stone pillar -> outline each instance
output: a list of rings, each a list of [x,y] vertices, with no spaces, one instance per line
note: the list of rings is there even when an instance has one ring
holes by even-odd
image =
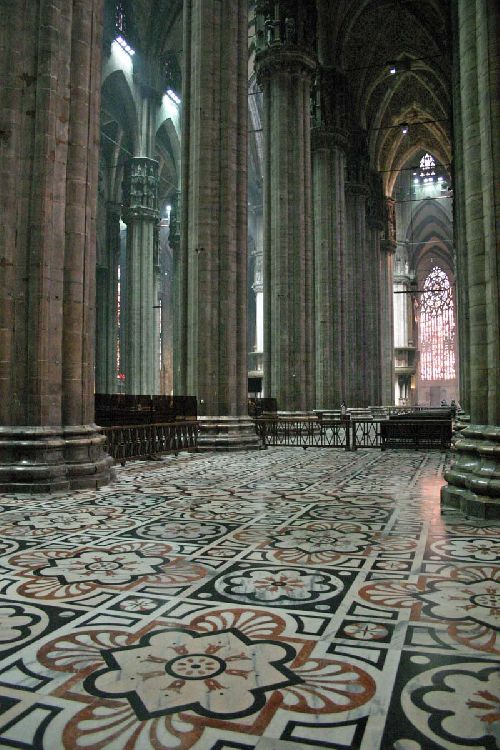
[[[344,291],[342,276],[345,260],[345,169],[347,138],[345,126],[344,81],[336,71],[324,68],[317,78],[313,97],[314,103],[314,125],[311,133],[312,145],[313,223],[314,235],[314,269],[315,359],[315,391],[317,408],[336,408],[346,396],[344,389],[343,373],[349,356],[344,335],[345,326]]]
[[[220,3],[216,0],[186,0],[184,4],[184,37],[185,83],[183,91],[181,248],[177,272],[179,315],[174,381],[176,394],[196,395],[202,420],[199,448],[227,450],[257,447],[258,441],[253,424],[247,416],[247,133],[248,128],[247,69],[248,24],[247,3],[243,0]]]
[[[125,330],[123,355],[125,380],[125,392],[129,394],[155,394],[158,365],[156,358],[155,275],[155,237],[157,224],[159,219],[158,204],[158,161],[145,157],[135,157],[130,160],[124,184],[124,220],[127,225],[126,275],[125,284],[124,315]]]
[[[94,378],[96,205],[98,174],[102,0],[52,0],[33,0],[29,13],[22,13],[14,0],[6,0],[0,15],[1,52],[2,216],[0,295],[2,314],[0,322],[0,491],[26,492],[100,486],[110,481],[112,460],[104,453],[105,440],[94,423]]]
[[[394,315],[393,304],[394,296],[393,292],[394,286],[394,254],[397,248],[396,235],[396,226],[395,203],[393,199],[385,197],[384,233],[380,241],[380,314],[381,360],[382,368],[381,399],[383,405],[393,405],[395,400],[395,392],[394,383],[395,379],[394,362]]]
[[[368,364],[366,355],[367,333],[364,327],[364,318],[363,309],[366,302],[365,285],[366,275],[367,235],[366,210],[369,191],[367,180],[368,163],[362,152],[362,144],[358,143],[350,156],[348,163],[346,190],[346,207],[347,227],[346,248],[344,272],[346,322],[345,334],[346,340],[345,400],[349,406],[360,407],[368,405],[365,392],[366,374]]]
[[[365,401],[364,405],[381,405],[382,364],[381,355],[380,314],[380,225],[375,219],[369,216],[367,223],[367,240],[366,249],[367,253],[364,274],[363,285],[365,296],[365,301],[362,308],[363,316],[363,326],[365,333],[365,345],[364,370],[365,384],[363,396]]]
[[[461,127],[458,146],[461,151],[456,170],[463,192],[461,198],[466,220],[457,226],[466,259],[468,291],[467,308],[459,307],[459,315],[468,317],[470,392],[469,397],[471,425],[460,433],[455,442],[456,460],[445,476],[449,484],[442,489],[443,506],[457,507],[472,515],[483,517],[500,517],[500,367],[499,306],[500,266],[498,259],[500,206],[499,175],[500,166],[499,97],[500,40],[498,36],[500,9],[493,0],[474,0],[469,3],[457,3],[455,22],[459,85],[454,86],[454,109],[460,113]]]
[[[366,337],[365,373],[366,381],[364,396],[367,406],[382,404],[381,396],[382,380],[381,337],[380,304],[380,225],[378,221],[369,219],[367,225],[367,256],[364,274],[365,304],[363,308]]]
[[[452,69],[452,77],[453,117],[453,167],[452,171],[453,181],[453,217],[455,256],[455,268],[457,281],[456,292],[456,303],[457,313],[459,378],[459,402],[463,410],[468,414],[470,413],[470,364],[468,279],[465,214],[465,194],[463,156],[463,133],[461,109],[458,105],[460,101],[460,64],[458,43],[453,46]],[[458,3],[451,8],[452,35],[454,39],[458,41]]]
[[[171,200],[170,224],[168,241],[172,250],[171,269],[171,285],[170,289],[171,299],[171,310],[170,314],[171,328],[171,332],[169,336],[169,341],[171,345],[170,362],[170,392],[175,393],[175,378],[174,371],[175,363],[174,352],[179,351],[181,343],[179,326],[178,322],[180,318],[180,291],[178,279],[180,260],[181,238],[181,222],[180,218],[181,214],[181,197],[180,190],[176,190]]]
[[[376,172],[371,172],[369,180],[369,193],[367,205],[367,232],[366,261],[364,265],[363,282],[365,294],[365,302],[362,307],[363,313],[363,326],[366,331],[366,382],[365,397],[368,405],[381,405],[382,379],[382,358],[381,354],[382,346],[380,308],[381,300],[380,263],[381,249],[380,245],[381,235],[384,228],[385,209],[381,176]]]
[[[415,374],[414,359],[411,351],[414,347],[413,338],[413,320],[412,315],[413,297],[412,293],[415,283],[414,279],[408,274],[407,266],[402,268],[396,259],[397,268],[394,277],[394,294],[393,299],[394,323],[395,376],[400,386],[400,393],[396,392],[396,405],[407,405],[405,400],[399,401],[408,397],[402,393],[403,385],[406,392],[411,382],[411,377]]]
[[[96,348],[95,389],[97,393],[115,393],[117,389],[117,358],[118,324],[117,312],[118,308],[118,270],[120,255],[120,219],[121,205],[112,203],[106,203],[106,220],[105,247],[103,263],[97,266],[96,291]]]
[[[383,405],[390,405],[394,403],[394,357],[393,314],[393,261],[395,249],[395,245],[386,240],[381,240],[380,269],[380,300],[381,352],[382,373],[381,400]]]
[[[313,282],[311,204],[310,93],[315,60],[306,43],[306,37],[289,33],[290,28],[303,30],[307,3],[297,4],[297,18],[282,19],[276,2],[278,16],[267,20],[267,44],[256,53],[257,76],[264,93],[264,245],[264,374],[267,395],[277,399],[278,408],[284,410],[305,410],[314,407],[314,349]]]

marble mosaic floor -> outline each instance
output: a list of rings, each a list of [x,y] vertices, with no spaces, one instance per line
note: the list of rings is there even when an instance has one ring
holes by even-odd
[[[500,611],[499,527],[440,514],[439,497],[444,459],[442,453],[277,449],[236,455],[181,455],[152,464],[136,463],[119,470],[116,484],[103,490],[43,498],[0,495],[0,748],[55,750],[222,750],[323,748],[377,750],[496,749],[500,747],[500,684],[497,637]]]

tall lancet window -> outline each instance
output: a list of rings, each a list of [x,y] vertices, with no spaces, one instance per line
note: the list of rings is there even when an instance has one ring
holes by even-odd
[[[424,282],[420,306],[419,344],[420,354],[420,375],[422,379],[427,381],[448,380],[455,378],[455,325],[452,289],[448,275],[439,267],[435,265],[427,276]]]

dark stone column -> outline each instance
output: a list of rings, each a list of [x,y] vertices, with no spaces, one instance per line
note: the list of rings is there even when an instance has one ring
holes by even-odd
[[[104,452],[105,440],[94,423],[95,232],[98,160],[102,0],[34,0],[28,13],[21,12],[16,1],[4,1],[0,18],[3,45],[0,62],[3,84],[1,93],[2,169],[2,208],[5,219],[0,254],[5,272],[0,275],[2,318],[0,326],[2,361],[0,371],[0,489],[4,491],[45,491],[98,486],[109,481],[111,460]]]
[[[500,206],[499,173],[500,168],[499,87],[500,40],[498,34],[500,11],[498,4],[490,0],[476,0],[469,3],[458,3],[455,27],[459,85],[454,86],[454,109],[460,113],[461,123],[460,137],[456,146],[460,151],[456,165],[456,177],[461,190],[460,209],[465,212],[465,219],[457,227],[462,266],[466,259],[468,295],[459,297],[468,307],[458,307],[462,327],[464,315],[468,325],[469,377],[470,387],[469,398],[471,425],[458,434],[455,443],[456,460],[445,476],[449,484],[441,489],[443,506],[459,508],[469,515],[491,518],[500,517],[500,374],[499,297],[500,281],[499,246]]]
[[[145,157],[135,157],[130,160],[124,186],[124,219],[127,224],[127,241],[124,316],[125,332],[123,353],[125,380],[125,392],[131,394],[154,394],[156,390],[156,382],[159,366],[156,356],[155,293],[155,250],[157,239],[157,226],[159,218],[158,203],[158,161]]]
[[[335,69],[323,68],[316,79],[313,96],[312,161],[313,224],[314,232],[314,289],[316,400],[316,408],[337,408],[345,397],[343,373],[350,354],[346,349],[345,330],[346,321],[345,292],[342,282],[345,263],[345,169],[347,144],[345,98],[345,80]]]
[[[457,286],[456,290],[458,317],[457,323],[458,335],[459,367],[459,401],[462,408],[466,413],[470,414],[470,363],[468,277],[465,218],[465,194],[463,158],[463,132],[461,110],[459,105],[461,80],[459,52],[458,43],[453,47],[452,74],[452,94],[454,103],[453,110],[453,139],[454,143],[453,154],[453,221]],[[452,33],[454,38],[458,40],[458,3],[451,6]]]
[[[264,370],[267,396],[276,397],[280,410],[300,410],[314,408],[314,375],[313,257],[312,248],[311,185],[310,96],[312,78],[316,63],[310,45],[314,38],[309,32],[307,23],[314,15],[313,3],[291,3],[293,15],[285,17],[283,7],[276,3],[260,3],[261,12],[268,12],[264,25],[266,36],[256,55],[257,76],[264,93],[264,137],[265,161],[264,184]]]
[[[117,312],[118,300],[118,270],[120,255],[120,219],[121,205],[112,203],[107,203],[105,208],[106,212],[106,227],[104,256],[102,264],[97,264],[96,293],[96,351],[95,388],[97,393],[115,393],[117,389],[117,358],[118,324]]]
[[[347,226],[346,249],[344,272],[345,304],[346,312],[346,339],[345,400],[349,406],[360,407],[368,405],[365,392],[366,374],[366,332],[364,325],[365,286],[367,246],[367,228],[366,211],[369,192],[368,181],[368,162],[364,149],[364,144],[361,139],[354,145],[348,161],[346,191],[346,206]]]
[[[381,390],[381,400],[383,405],[390,405],[394,403],[395,395],[394,382],[395,378],[394,361],[394,314],[393,310],[394,264],[394,255],[397,247],[396,234],[396,216],[394,199],[385,197],[384,228],[380,243],[380,324],[382,377]]]
[[[246,0],[234,0],[222,3],[216,0],[186,0],[184,4],[184,39],[185,81],[183,93],[181,247],[176,276],[180,314],[174,370],[174,385],[176,393],[197,396],[202,422],[199,446],[204,449],[231,450],[258,447],[258,440],[247,410],[247,148],[248,113],[247,86],[248,9]]]
[[[366,333],[365,380],[365,393],[366,405],[381,405],[382,381],[382,346],[380,310],[381,300],[380,260],[381,256],[381,234],[384,228],[384,198],[380,177],[376,172],[372,172],[370,176],[369,194],[367,205],[367,230],[366,261],[364,265],[364,284],[365,302],[362,308],[363,312],[363,328]]]

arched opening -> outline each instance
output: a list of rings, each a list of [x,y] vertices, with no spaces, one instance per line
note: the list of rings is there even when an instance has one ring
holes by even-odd
[[[420,148],[405,164],[395,182],[394,193],[396,212],[396,250],[394,264],[394,306],[395,404],[401,406],[435,406],[446,400],[456,399],[456,376],[445,378],[446,382],[428,382],[427,376],[422,376],[422,356],[426,362],[425,372],[436,371],[442,366],[432,364],[432,359],[439,349],[429,343],[428,311],[425,318],[426,332],[423,338],[421,325],[423,308],[429,303],[430,286],[424,286],[433,268],[440,268],[451,290],[450,297],[454,306],[454,277],[452,207],[452,194],[449,188],[450,177],[447,166],[443,164],[430,151]],[[453,351],[456,352],[456,334],[454,333]]]

